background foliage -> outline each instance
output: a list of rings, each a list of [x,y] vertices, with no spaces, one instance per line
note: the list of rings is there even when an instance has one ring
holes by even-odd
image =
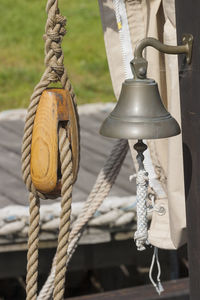
[[[45,6],[47,1],[43,0],[36,0],[32,1],[28,0],[1,0],[0,7],[0,110],[13,108],[28,107],[29,99],[35,85],[39,80],[41,75],[44,70],[44,43],[42,38],[46,19]],[[107,63],[104,45],[103,36],[97,0],[75,0],[67,1],[61,0],[60,5],[61,13],[67,17],[67,34],[63,41],[63,47],[65,58],[65,63],[71,80],[78,98],[78,104],[93,102],[104,102],[113,101],[114,99]]]

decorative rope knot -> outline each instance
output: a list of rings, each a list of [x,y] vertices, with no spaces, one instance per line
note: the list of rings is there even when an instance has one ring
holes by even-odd
[[[49,78],[51,82],[55,82],[60,81],[65,71],[63,62],[64,58],[61,47],[62,40],[66,32],[65,25],[66,27],[66,18],[64,17],[57,10],[57,13],[53,12],[50,10],[47,12],[49,13],[49,17],[46,26],[46,32],[44,36],[43,37],[45,41],[45,65],[50,68],[51,71],[49,73]]]
[[[45,60],[46,68],[39,82],[36,86],[30,100],[30,104],[27,111],[22,146],[22,176],[27,188],[30,192],[29,198],[30,206],[30,222],[29,229],[27,275],[27,285],[26,289],[27,295],[26,300],[37,300],[37,294],[38,259],[38,253],[40,210],[40,199],[46,199],[48,196],[37,191],[32,181],[31,174],[31,154],[32,136],[35,117],[42,92],[53,82],[60,81],[63,88],[68,90],[75,104],[76,102],[75,95],[63,63],[64,58],[61,47],[62,39],[66,32],[65,27],[66,23],[66,19],[60,15],[58,8],[58,0],[48,0],[46,9],[48,16],[46,24],[44,37],[45,43]],[[72,181],[73,177],[72,170],[72,160],[70,144],[66,131],[61,127],[59,130],[59,148],[61,165],[62,183],[61,193],[62,197],[61,207],[62,212],[60,218],[60,229],[59,231],[56,266],[56,279],[54,283],[54,300],[63,300],[67,254],[69,232],[72,191]]]
[[[137,175],[136,182],[137,185],[146,186],[148,186],[148,173],[144,170],[139,170]]]
[[[149,244],[148,239],[148,229],[147,224],[148,226],[147,215],[147,206],[146,202],[148,194],[148,174],[145,169],[143,164],[144,156],[141,152],[145,150],[145,146],[141,144],[141,141],[138,146],[136,143],[136,149],[138,152],[137,159],[139,166],[139,168],[136,179],[137,189],[137,230],[135,233],[134,237],[136,244],[138,250],[141,251],[145,250],[145,246]]]
[[[62,29],[63,27],[65,31],[66,21],[67,23],[67,21],[65,16],[62,16],[59,12],[57,15],[56,13],[55,22],[57,24],[61,24],[62,25]]]
[[[134,239],[136,243],[137,249],[138,251],[142,251],[146,249],[145,246],[145,245],[149,245],[149,243],[147,239],[148,239],[148,235],[147,232],[143,232],[143,233],[136,231],[134,235]]]

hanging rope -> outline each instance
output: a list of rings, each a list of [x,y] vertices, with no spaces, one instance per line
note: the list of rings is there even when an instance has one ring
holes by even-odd
[[[136,180],[137,192],[137,230],[135,233],[134,238],[136,242],[137,249],[140,251],[147,249],[144,246],[148,244],[148,231],[147,210],[146,201],[148,194],[148,174],[144,169],[144,167],[138,171]],[[143,167],[143,163],[138,159],[137,160],[141,162],[140,163]]]
[[[34,120],[41,94],[48,87],[50,83],[60,81],[63,88],[67,89],[70,93],[72,100],[76,103],[75,95],[63,64],[63,55],[61,47],[61,43],[65,32],[65,26],[66,22],[65,18],[60,15],[58,8],[58,1],[52,0],[48,0],[46,9],[48,16],[46,24],[44,37],[45,43],[45,59],[46,69],[40,81],[35,88],[30,100],[30,104],[27,113],[25,124],[22,148],[22,169],[23,179],[30,193],[30,221],[29,230],[27,276],[26,280],[27,282],[27,300],[33,300],[37,299],[38,256],[39,226],[39,218],[40,220],[39,208],[40,198],[45,199],[45,194],[37,191],[32,182],[30,171],[31,149],[31,145]],[[76,248],[79,239],[83,230],[92,216],[108,194],[118,174],[128,149],[128,143],[124,140],[119,141],[115,146],[103,169],[101,171],[97,179],[96,183],[85,204],[83,211],[77,220],[70,236],[69,250],[67,250],[69,233],[69,224],[71,205],[72,181],[72,174],[71,153],[69,145],[69,141],[64,133],[62,127],[59,131],[59,147],[61,160],[62,182],[62,206],[60,227],[58,241],[58,248],[53,262],[52,271],[38,298],[39,299],[48,299],[53,296],[55,300],[63,299],[65,282],[65,274],[67,266]]]
[[[75,95],[63,64],[64,57],[61,47],[62,40],[65,33],[66,20],[59,12],[57,0],[48,0],[46,9],[48,16],[46,24],[44,37],[45,43],[45,61],[46,69],[40,81],[36,86],[30,100],[30,104],[27,113],[25,124],[22,148],[22,171],[23,179],[30,193],[30,219],[27,264],[27,290],[27,300],[35,300],[37,296],[38,258],[38,245],[39,223],[39,206],[40,198],[46,199],[46,196],[40,192],[36,190],[32,182],[30,171],[31,147],[32,135],[35,116],[40,98],[41,94],[49,85],[51,83],[60,81],[63,88],[68,89],[72,99],[75,103]],[[69,149],[69,140],[63,136],[63,132],[61,129],[60,134],[60,144],[62,171],[63,176],[62,181],[63,184],[61,193],[63,194],[60,230],[58,243],[57,258],[58,256],[56,271],[58,275],[59,281],[55,280],[55,299],[63,299],[64,287],[67,246],[67,239],[69,235],[69,219],[71,203],[72,176],[71,157]],[[65,143],[62,141],[65,138]]]
[[[56,274],[54,282],[54,295],[53,299],[57,300],[61,300],[64,296],[65,278],[67,258],[68,243],[70,226],[71,203],[72,199],[72,185],[73,181],[72,166],[72,157],[69,140],[67,139],[66,130],[63,128],[59,128],[59,147],[61,164],[62,182],[61,197],[62,195],[61,206],[61,210],[60,225],[58,239],[58,243],[56,259],[56,270],[55,274]]]
[[[88,197],[80,214],[73,227],[69,237],[68,257],[67,264],[68,265],[75,250],[78,244],[79,239],[80,239],[84,229],[94,214],[108,194],[117,177],[127,153],[128,149],[128,143],[126,139],[117,141],[99,174],[91,192]],[[56,255],[53,261],[51,272],[38,297],[38,300],[46,300],[51,299],[53,290],[53,284],[55,276],[55,269]]]
[[[36,198],[31,192],[29,196],[30,210],[30,222],[31,226],[29,227],[28,240],[28,247],[27,260],[28,262],[27,267],[26,286],[27,300],[36,299],[37,292],[37,288],[38,266],[38,253],[39,231],[39,212],[40,206],[39,199],[36,195]]]
[[[63,64],[63,55],[61,47],[61,43],[64,35],[65,35],[65,29],[66,19],[59,14],[58,5],[57,1],[49,0],[47,4],[46,10],[48,14],[48,18],[46,24],[46,32],[44,36],[45,42],[45,59],[46,69],[40,81],[36,86],[30,100],[30,104],[28,108],[25,124],[23,140],[22,149],[22,171],[23,179],[29,191],[31,191],[35,195],[37,195],[41,198],[46,198],[46,196],[36,190],[32,182],[30,172],[31,146],[33,128],[35,116],[40,98],[43,91],[48,87],[50,83],[60,81],[63,88],[69,90],[71,96],[75,103],[75,95],[72,87]]]
[[[145,245],[148,245],[148,233],[147,212],[147,207],[146,202],[148,194],[148,185],[149,181],[148,178],[148,174],[145,170],[143,160],[144,162],[144,157],[143,152],[147,150],[147,148],[146,144],[144,144],[142,140],[138,140],[138,141],[134,146],[134,148],[137,152],[138,153],[136,157],[138,164],[139,168],[137,174],[136,180],[137,206],[137,230],[135,233],[134,238],[136,242],[137,249],[140,251],[145,250]]]

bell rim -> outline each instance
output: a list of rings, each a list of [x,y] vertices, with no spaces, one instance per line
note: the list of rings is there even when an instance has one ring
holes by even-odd
[[[181,129],[177,121],[169,114],[170,118],[159,120],[161,121],[155,121],[150,123],[145,121],[141,122],[134,122],[125,121],[121,119],[115,119],[110,116],[106,118],[102,125],[100,129],[100,134],[106,137],[112,138],[125,139],[162,139],[171,137],[179,135],[181,133]],[[170,119],[170,126],[166,126],[166,122],[169,122]],[[147,132],[142,134],[142,131]],[[173,129],[172,127],[173,124]]]

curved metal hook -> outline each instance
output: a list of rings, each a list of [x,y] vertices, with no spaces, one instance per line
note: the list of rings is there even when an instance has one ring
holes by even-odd
[[[192,50],[193,40],[193,36],[190,34],[184,34],[182,38],[182,45],[175,46],[167,45],[162,43],[158,40],[154,38],[149,37],[142,40],[137,43],[134,53],[134,58],[131,62],[131,66],[134,76],[137,78],[143,79],[146,78],[147,67],[148,63],[144,57],[142,55],[143,51],[146,47],[150,46],[154,48],[163,53],[170,54],[186,54],[186,60],[189,65],[191,61]]]

